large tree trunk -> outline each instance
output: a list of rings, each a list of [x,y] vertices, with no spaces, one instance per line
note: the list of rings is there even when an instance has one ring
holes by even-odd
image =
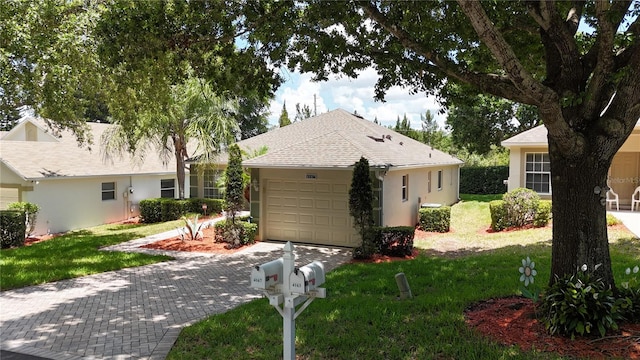
[[[550,285],[556,281],[556,276],[575,273],[580,266],[587,265],[589,272],[594,272],[596,276],[603,279],[605,283],[615,287],[611,267],[606,220],[606,204],[605,199],[608,171],[613,155],[603,156],[604,151],[588,151],[583,155],[568,159],[562,155],[551,137],[549,137],[549,152],[551,161],[553,230],[551,276]]]

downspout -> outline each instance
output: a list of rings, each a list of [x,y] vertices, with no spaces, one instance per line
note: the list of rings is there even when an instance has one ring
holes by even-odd
[[[383,169],[379,169],[375,170],[375,177],[379,180],[381,184],[381,188],[379,194],[379,208],[380,206],[379,224],[380,226],[384,226],[384,205],[383,201],[384,193],[384,178],[386,175],[389,169],[390,165],[386,164]]]
[[[459,202],[461,200],[460,197],[460,170],[462,165],[458,165],[457,173],[458,171],[457,178],[457,201]]]

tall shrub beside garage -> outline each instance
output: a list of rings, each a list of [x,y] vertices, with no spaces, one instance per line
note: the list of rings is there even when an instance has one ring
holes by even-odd
[[[353,258],[370,258],[375,252],[374,235],[372,230],[374,223],[372,202],[373,200],[373,193],[368,160],[362,156],[359,161],[354,164],[353,176],[351,186],[349,193],[349,211],[354,220],[354,225],[362,239],[362,245],[354,249],[353,254]]]
[[[242,157],[240,149],[237,144],[233,144],[229,149],[229,159],[227,168],[225,172],[226,177],[225,192],[225,202],[224,206],[230,218],[230,223],[225,234],[225,241],[231,244],[238,244],[243,236],[244,227],[236,223],[236,214],[242,209],[244,198],[243,170],[241,165]]]

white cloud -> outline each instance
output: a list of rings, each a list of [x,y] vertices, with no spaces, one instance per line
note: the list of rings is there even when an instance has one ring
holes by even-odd
[[[394,125],[398,116],[403,117],[405,113],[414,128],[420,128],[420,115],[430,110],[442,128],[446,115],[437,114],[440,108],[433,96],[428,97],[423,94],[410,95],[409,90],[398,87],[391,88],[386,95],[386,102],[374,102],[374,88],[378,75],[372,67],[361,71],[357,79],[342,77],[323,82],[312,82],[309,74],[290,73],[289,79],[278,91],[275,99],[271,105],[270,124],[277,124],[284,100],[291,119],[295,116],[295,104],[297,103],[309,105],[313,111],[313,95],[316,94],[316,105],[318,114],[331,110],[342,108],[351,112],[356,111],[365,118],[371,120],[376,118],[385,126]]]

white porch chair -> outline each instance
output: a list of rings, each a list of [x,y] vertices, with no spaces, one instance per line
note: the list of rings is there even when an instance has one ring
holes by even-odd
[[[614,192],[615,191],[611,188],[607,191],[606,196],[606,201],[609,206],[610,210],[612,208],[612,204],[615,203],[616,207],[616,211],[619,211],[619,198],[618,194]]]
[[[631,211],[635,211],[634,210],[637,204],[637,209],[640,210],[640,186],[638,186],[635,190],[632,196],[631,201],[632,199],[631,207]]]

